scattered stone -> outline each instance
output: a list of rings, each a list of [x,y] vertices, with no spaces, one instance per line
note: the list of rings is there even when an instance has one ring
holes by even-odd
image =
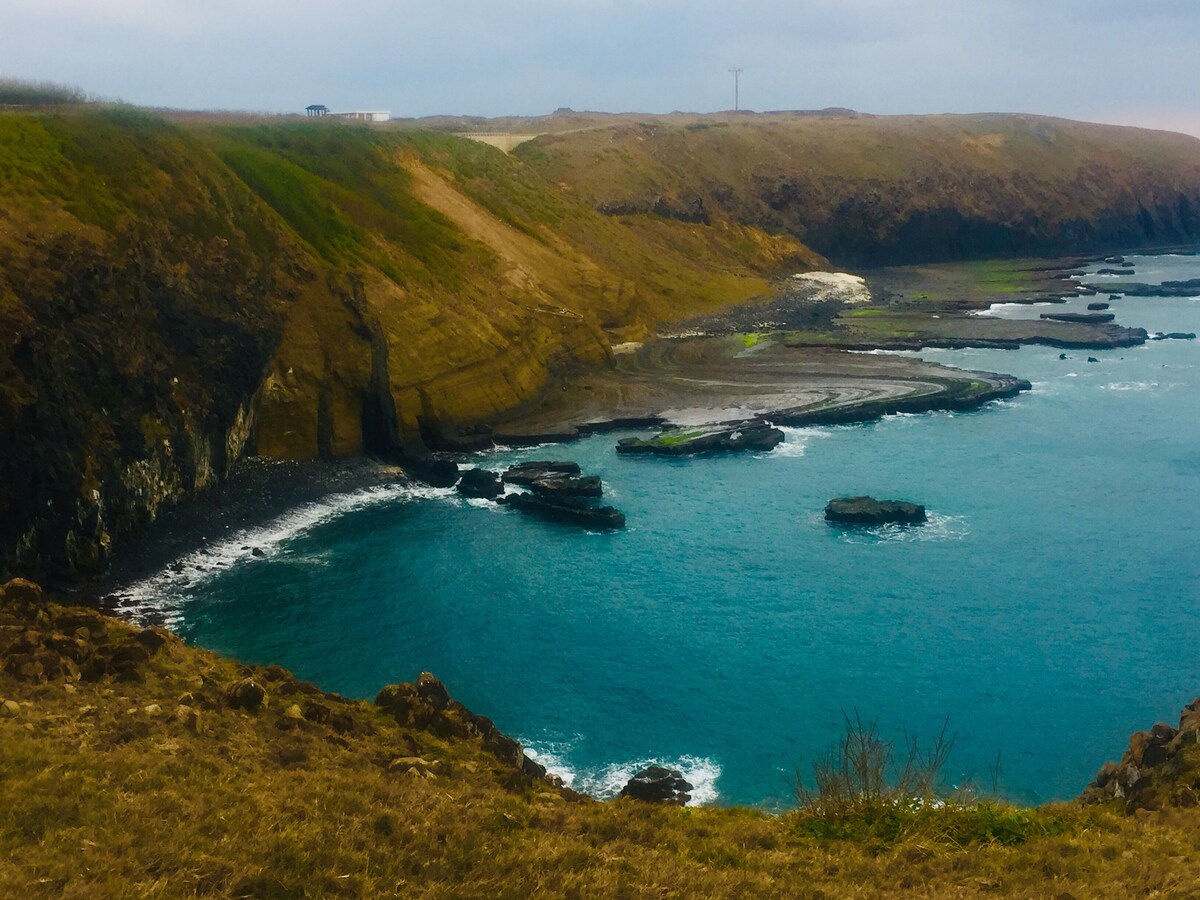
[[[830,501],[825,508],[825,517],[828,521],[843,524],[872,526],[892,523],[913,525],[922,524],[928,521],[925,506],[907,502],[890,500],[880,501],[868,496],[836,498]]]
[[[686,430],[682,429],[669,429],[650,439],[630,438],[620,439],[616,451],[621,454],[648,454],[676,456],[715,452],[768,452],[784,441],[784,432],[767,424],[748,423],[733,428],[715,427]]]
[[[173,714],[173,720],[178,724],[182,725],[189,731],[195,734],[199,734],[202,730],[200,712],[190,706],[181,704],[177,706]]]
[[[12,700],[5,700],[0,706],[0,715],[11,718],[19,716],[21,711],[19,703]]]
[[[168,632],[160,628],[144,628],[135,636],[135,640],[144,647],[152,654],[156,652],[167,643],[171,638]]]
[[[1060,353],[1058,358],[1060,359],[1058,360],[1067,360],[1070,358],[1064,353]]]
[[[152,717],[156,717],[162,714],[162,709],[160,705],[155,703],[153,703],[143,707],[142,712],[147,715]]]
[[[9,581],[0,588],[0,596],[3,600],[3,604],[19,608],[41,607],[45,603],[41,587],[36,583],[23,579],[17,578]]]
[[[251,556],[258,558],[262,558],[266,556],[265,551],[258,547],[254,547],[251,551]]]
[[[1088,356],[1086,361],[1089,363],[1097,363],[1099,362],[1098,358],[1092,356]]]
[[[303,747],[297,746],[287,746],[279,749],[278,754],[279,763],[284,767],[301,764],[307,762],[309,758],[308,753]]]
[[[486,499],[493,499],[503,494],[504,490],[502,481],[499,475],[494,472],[484,469],[477,468],[463,472],[457,487],[458,492],[466,497]]]
[[[246,678],[236,682],[227,689],[225,696],[227,704],[232,708],[250,711],[255,711],[266,705],[267,697],[265,689],[252,679]]]
[[[298,704],[292,704],[284,711],[284,716],[289,719],[298,720],[303,720],[304,718],[303,712]]]
[[[620,793],[619,797],[627,797],[646,802],[683,806],[691,800],[691,792],[695,787],[684,779],[681,772],[654,765],[640,771],[630,779]]]

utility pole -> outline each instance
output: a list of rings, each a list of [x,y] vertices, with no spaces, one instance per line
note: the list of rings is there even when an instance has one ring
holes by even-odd
[[[742,68],[732,68],[727,71],[735,75],[735,111],[740,111],[740,74],[745,70]]]

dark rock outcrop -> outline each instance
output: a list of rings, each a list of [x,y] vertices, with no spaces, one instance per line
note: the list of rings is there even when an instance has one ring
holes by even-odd
[[[243,709],[247,711],[257,711],[267,704],[267,691],[252,678],[245,678],[234,683],[226,690],[225,699],[229,706],[236,709]]]
[[[1123,295],[1129,297],[1192,297],[1200,295],[1200,278],[1181,281],[1165,281],[1159,285],[1140,283],[1120,284],[1120,289]],[[1105,292],[1110,290],[1111,286],[1096,285],[1087,286]]]
[[[535,479],[529,486],[534,494],[544,497],[559,497],[572,496],[596,498],[602,496],[603,490],[601,479],[595,476],[556,475]]]
[[[1192,340],[1196,339],[1196,333],[1190,332],[1172,332],[1168,333],[1158,332],[1149,339],[1154,341],[1171,340]]]
[[[502,761],[527,777],[549,781],[559,787],[563,784],[557,777],[548,775],[545,768],[527,756],[518,742],[500,732],[492,721],[484,716],[474,714],[461,703],[453,699],[444,684],[430,673],[423,671],[415,683],[399,683],[384,687],[375,698],[375,705],[391,714],[401,725],[423,729],[445,738],[469,739],[478,737],[486,748]]]
[[[1040,315],[1041,319],[1071,323],[1096,324],[1104,324],[1113,322],[1116,314],[1110,313],[1044,313]]]
[[[605,530],[624,528],[626,522],[625,515],[613,507],[591,505],[586,499],[572,496],[539,496],[531,494],[513,493],[502,498],[502,502],[518,510],[561,523]]]
[[[503,494],[504,489],[500,476],[494,472],[478,468],[464,471],[457,486],[458,492],[466,497],[488,499],[495,499]]]
[[[678,456],[715,452],[770,451],[785,439],[782,431],[767,424],[752,423],[730,428],[706,428],[690,430],[676,429],[667,430],[650,439],[630,438],[621,439],[617,446],[617,452],[623,454],[648,454]]]
[[[537,460],[519,463],[506,470],[502,477],[505,483],[529,487],[539,479],[561,476],[577,476],[581,474],[581,469],[577,463],[568,461],[553,461]]]
[[[132,632],[123,627],[110,627],[107,618],[94,610],[63,608],[45,600],[39,585],[19,578],[0,586],[0,657],[5,673],[21,681],[38,684],[60,681],[95,681],[108,676],[120,681],[141,681],[145,664],[165,647],[179,641],[172,634],[158,628]]]
[[[1196,698],[1182,711],[1178,729],[1162,722],[1132,735],[1128,748],[1119,763],[1107,762],[1081,796],[1083,803],[1118,802],[1130,813],[1140,809],[1158,810],[1168,807],[1193,807],[1200,803],[1200,699]]]
[[[435,487],[452,487],[459,481],[459,470],[457,464],[449,459],[429,457],[406,462],[405,469],[413,478]]]
[[[825,517],[828,521],[840,524],[858,525],[907,524],[922,524],[928,519],[924,506],[902,501],[880,501],[868,496],[836,498],[830,501],[825,508]]]
[[[691,792],[695,787],[684,779],[681,772],[654,765],[640,771],[630,779],[620,793],[619,797],[626,797],[645,802],[683,806],[691,800]]]
[[[1100,302],[1095,302],[1087,304],[1087,309],[1090,311],[1100,311],[1110,309],[1110,303],[1102,301]]]

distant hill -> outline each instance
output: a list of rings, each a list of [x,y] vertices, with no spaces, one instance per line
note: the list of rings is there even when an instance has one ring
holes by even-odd
[[[549,179],[567,186],[596,209],[615,215],[646,213],[703,221],[730,221],[796,237],[842,266],[937,261],[1010,255],[1044,255],[1200,241],[1200,140],[1178,134],[1022,115],[965,115],[882,117],[828,111],[824,114],[795,113],[617,118],[606,125],[591,119],[581,130],[546,135],[518,149],[517,156]]]

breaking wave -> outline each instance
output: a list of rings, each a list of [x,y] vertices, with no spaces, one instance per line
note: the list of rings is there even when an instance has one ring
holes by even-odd
[[[548,772],[561,778],[566,785],[576,791],[602,800],[615,798],[634,774],[651,765],[659,765],[678,770],[693,787],[688,807],[712,804],[718,798],[716,783],[721,774],[721,765],[709,758],[684,756],[674,760],[653,759],[648,758],[608,764],[595,769],[576,769],[566,760],[570,750],[569,745],[550,744],[525,748],[526,754],[546,768]]]

